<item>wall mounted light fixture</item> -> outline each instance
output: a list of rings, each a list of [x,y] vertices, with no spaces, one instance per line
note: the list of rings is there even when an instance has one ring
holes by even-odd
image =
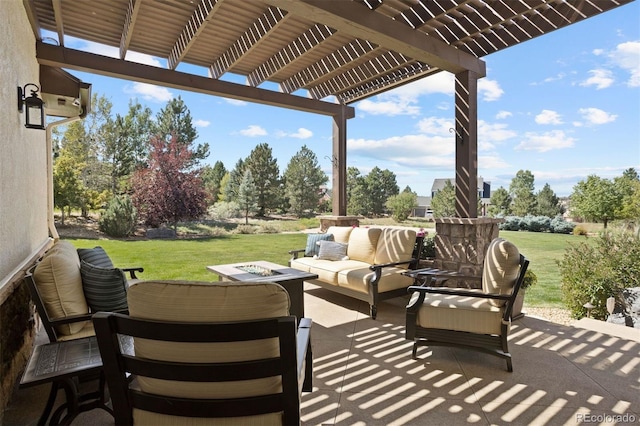
[[[36,84],[29,83],[24,86],[24,88],[18,86],[17,90],[18,92],[18,111],[22,113],[23,111],[23,106],[26,106],[25,117],[25,127],[35,129],[45,130],[44,115],[44,101],[37,96],[40,89]],[[35,89],[31,88],[31,96],[27,97],[25,96],[28,87],[35,87]]]

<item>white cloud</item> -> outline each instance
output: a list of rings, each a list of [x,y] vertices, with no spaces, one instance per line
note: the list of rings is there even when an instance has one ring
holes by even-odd
[[[498,100],[504,92],[500,87],[497,81],[485,78],[478,80],[478,86],[477,84],[479,98],[482,94],[482,100],[489,102]]]
[[[418,115],[420,111],[419,107],[415,105],[415,101],[409,101],[401,99],[396,99],[384,101],[378,101],[366,99],[361,101],[357,104],[358,109],[367,113],[374,115],[385,115],[389,116],[404,115]]]
[[[525,139],[521,141],[515,149],[518,150],[522,150],[544,152],[557,149],[561,149],[573,147],[575,143],[575,139],[566,135],[562,130],[554,130],[546,133],[527,132],[525,135]]]
[[[502,110],[503,111],[499,111],[496,115],[496,119],[505,119],[513,115],[511,112]]]
[[[225,99],[223,100],[229,104],[236,106],[243,106],[248,105],[248,102],[240,100],[227,98],[223,98]]]
[[[294,138],[303,139],[307,139],[313,136],[313,132],[305,128],[299,128],[295,133],[288,135]]]
[[[640,87],[640,41],[630,41],[618,45],[614,51],[610,53],[609,57],[614,63],[614,64],[623,69],[629,71],[630,75],[627,85],[631,87]]]
[[[494,154],[492,155],[488,155],[478,156],[478,165],[482,167],[482,169],[500,169],[509,167],[509,164],[504,161],[504,160],[500,158],[498,154]]]
[[[435,117],[428,117],[420,120],[416,125],[420,132],[429,135],[448,137],[453,137],[453,132],[448,129],[454,128],[454,123],[451,119],[447,119]]]
[[[197,119],[199,120],[195,120],[193,124],[198,127],[208,127],[211,123],[210,121],[201,119]]]
[[[594,70],[590,70],[591,77],[579,84],[582,86],[595,86],[598,90],[606,88],[612,85],[614,81],[611,70],[601,69],[596,69]]]
[[[490,149],[493,149],[496,143],[500,143],[516,136],[516,132],[509,129],[507,125],[503,123],[489,123],[483,120],[478,120],[478,149],[482,151],[486,151]]]
[[[119,48],[75,38],[64,38],[67,40],[67,44],[71,45],[81,50],[91,53],[114,58],[119,58]],[[133,51],[128,51],[125,58],[126,60],[156,67],[162,67],[166,66],[158,59],[150,55],[140,53]]]
[[[579,112],[582,116],[584,120],[593,125],[597,125],[604,124],[615,121],[617,115],[610,114],[600,109],[591,107],[593,108],[583,108],[579,109]]]
[[[155,85],[144,83],[135,82],[131,85],[125,86],[124,90],[125,92],[136,96],[140,96],[144,99],[149,101],[158,102],[167,102],[173,98],[173,95],[167,88]]]
[[[240,130],[240,134],[244,136],[252,137],[256,137],[263,136],[267,135],[267,131],[263,128],[261,126],[255,125],[249,125],[246,129]]]
[[[542,110],[542,112],[535,116],[535,122],[538,124],[547,124],[558,125],[563,123],[560,115],[556,111],[548,110]]]
[[[385,161],[391,161],[404,166],[418,166],[423,167],[448,168],[455,167],[455,161],[454,154],[455,150],[454,139],[450,134],[446,137],[438,136],[430,136],[423,134],[413,134],[409,135],[395,136],[384,139],[349,139],[347,145],[349,152],[362,156]]]

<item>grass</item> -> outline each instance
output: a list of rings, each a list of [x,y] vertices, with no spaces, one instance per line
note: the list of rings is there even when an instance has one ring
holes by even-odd
[[[248,234],[227,234],[214,237],[167,240],[150,240],[134,241],[83,239],[69,239],[77,248],[101,245],[108,253],[117,267],[142,266],[146,270],[141,276],[145,280],[180,279],[207,281],[214,281],[218,279],[216,275],[206,270],[206,265],[233,263],[260,259],[286,265],[289,258],[288,250],[304,248],[306,241],[306,235],[302,233]],[[560,274],[557,261],[561,260],[569,244],[584,241],[584,236],[508,231],[501,231],[500,236],[512,241],[530,261],[530,267],[538,277],[538,284],[526,290],[526,298],[530,306],[563,307],[560,285]],[[410,224],[403,225],[427,227],[428,223]],[[299,229],[294,225],[287,225],[293,229]]]
[[[212,238],[176,240],[154,240],[132,241],[84,239],[68,239],[77,248],[87,248],[99,245],[103,247],[117,267],[143,266],[145,270],[139,277],[147,280],[180,279],[203,281],[216,281],[218,276],[206,270],[206,265],[223,264],[257,260],[264,260],[286,265],[290,256],[288,250],[305,247],[306,235],[301,233],[291,234],[233,234]]]

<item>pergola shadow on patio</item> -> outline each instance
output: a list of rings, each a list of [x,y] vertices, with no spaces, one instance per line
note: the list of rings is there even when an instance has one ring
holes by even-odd
[[[306,284],[306,315],[313,318],[312,340],[314,351],[314,391],[303,395],[302,418],[305,425],[336,425],[515,424],[574,424],[590,422],[624,424],[637,423],[640,418],[639,386],[640,382],[640,338],[634,340],[527,316],[513,323],[509,342],[514,361],[514,373],[507,372],[502,360],[485,354],[443,347],[421,348],[418,361],[411,359],[411,342],[404,339],[404,315],[407,298],[400,297],[381,303],[377,321],[369,317],[366,303]],[[48,391],[47,385],[15,392],[13,403],[5,414],[6,425],[34,425],[44,400],[36,395]],[[113,418],[100,409],[80,414],[74,424],[113,425]]]

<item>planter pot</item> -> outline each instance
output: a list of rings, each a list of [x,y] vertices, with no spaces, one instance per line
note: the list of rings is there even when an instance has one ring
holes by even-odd
[[[525,295],[526,291],[525,289],[521,289],[516,297],[512,311],[512,320],[515,320],[524,317],[524,313],[522,311]]]

